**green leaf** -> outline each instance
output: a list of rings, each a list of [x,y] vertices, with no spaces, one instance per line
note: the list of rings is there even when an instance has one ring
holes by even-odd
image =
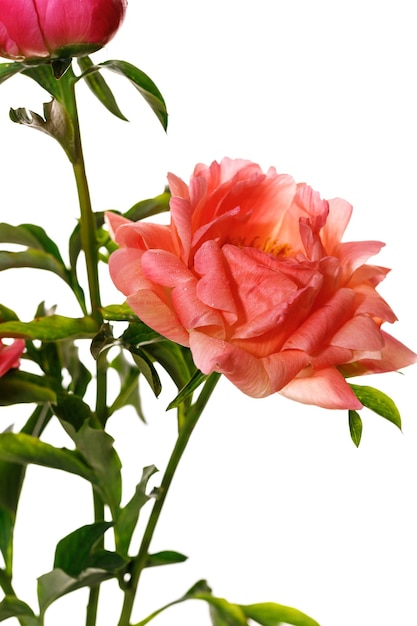
[[[37,339],[41,341],[55,341],[93,337],[98,332],[98,326],[95,320],[91,317],[87,316],[80,318],[73,318],[56,315],[50,315],[48,316],[39,318],[29,322],[12,321],[4,323],[0,325],[0,337],[19,337],[29,339]]]
[[[394,424],[401,430],[401,417],[397,407],[391,398],[381,391],[369,386],[361,386],[350,384],[351,387],[356,396],[363,405]]]
[[[133,357],[134,361],[138,368],[140,372],[145,378],[150,386],[156,397],[158,397],[162,389],[162,385],[158,374],[152,362],[143,350],[132,346],[130,347],[130,351]]]
[[[22,433],[0,433],[0,459],[4,461],[23,464],[32,463],[43,466],[62,470],[82,477],[94,483],[94,475],[91,469],[83,460],[77,452],[69,450],[65,448],[58,448],[44,442],[33,436]]]
[[[57,400],[53,407],[54,414],[61,420],[70,424],[77,431],[79,431],[85,422],[93,416],[89,405],[82,400],[82,398],[72,393],[66,393],[62,392],[58,394]]]
[[[246,617],[263,626],[279,626],[282,624],[287,624],[293,626],[320,626],[315,620],[296,609],[271,602],[247,605],[239,605]]]
[[[23,71],[24,67],[23,64],[16,62],[8,62],[0,64],[0,84],[4,82],[9,78],[18,73]]]
[[[12,573],[13,561],[13,542],[15,519],[15,514],[9,510],[0,506],[0,550],[3,556],[6,571]],[[0,461],[0,472],[6,466],[12,467],[15,464],[7,464]]]
[[[106,68],[128,78],[133,85],[139,91],[156,115],[165,130],[167,129],[168,116],[165,103],[161,93],[153,82],[146,74],[136,67],[128,62],[117,60],[109,60],[98,65],[97,68]]]
[[[96,568],[90,568],[85,570],[76,578],[70,576],[60,569],[55,569],[39,577],[38,582],[38,599],[42,616],[48,607],[57,599],[71,592],[84,587],[90,587],[95,586],[106,580],[114,577],[113,573],[108,571]]]
[[[61,569],[67,574],[73,577],[77,577],[81,572],[89,567],[91,563],[91,556],[95,547],[104,534],[114,523],[103,521],[81,527],[71,533],[59,541],[56,547],[54,562],[54,569]]]
[[[141,201],[132,206],[128,211],[123,214],[124,217],[133,221],[138,221],[170,210],[169,201],[170,203],[171,194],[167,188],[163,193],[154,198]]]
[[[182,404],[200,385],[208,379],[208,375],[203,374],[201,371],[197,370],[175,398],[171,401],[166,410],[176,408]]]
[[[0,304],[0,323],[5,323],[3,322],[9,321],[18,320],[18,317],[15,312],[8,308],[4,305]]]
[[[49,60],[44,63],[28,67],[26,65],[22,73],[35,81],[52,96],[57,99],[61,99],[61,92],[59,82],[55,77]]]
[[[123,114],[120,109],[111,90],[101,75],[97,66],[96,67],[88,56],[78,57],[77,60],[82,72],[80,78],[83,78],[91,90],[101,103],[114,115],[123,121],[127,121],[127,119]]]
[[[120,343],[128,349],[132,347],[141,347],[147,344],[164,340],[164,338],[158,333],[139,320],[138,320],[130,324],[120,337]]]
[[[92,378],[92,374],[89,370],[79,358],[79,352],[78,348],[73,341],[64,341],[60,346],[62,358],[64,366],[72,378],[68,389],[76,396],[83,397]]]
[[[114,338],[111,325],[107,323],[103,323],[98,332],[94,337],[91,344],[90,351],[93,357],[93,358],[97,360],[101,353],[106,350],[113,346],[118,345],[119,341]]]
[[[23,403],[35,403],[39,404],[56,402],[56,393],[52,388],[48,387],[48,381],[43,377],[18,370],[11,370],[2,377],[0,377],[0,406],[8,406]]]
[[[76,444],[77,450],[82,456],[94,471],[94,484],[99,491],[104,501],[110,508],[113,519],[117,519],[119,512],[119,508],[121,497],[121,462],[113,446],[114,439],[105,431],[93,428],[90,425],[91,420],[86,420],[79,431],[72,434],[72,438]]]
[[[64,263],[58,248],[54,241],[50,239],[43,228],[33,224],[22,224],[18,226],[14,226],[6,223],[0,223],[0,240],[1,242],[18,244],[37,249],[42,250],[49,253],[59,261],[63,265]]]
[[[22,108],[14,109],[10,109],[10,119],[14,122],[42,132],[57,140],[66,153],[71,163],[75,163],[77,159],[77,150],[75,146],[75,133],[72,121],[64,105],[55,96],[51,101],[43,105],[43,117],[35,112]]]
[[[102,308],[101,311],[103,318],[110,321],[139,321],[136,315],[129,306],[125,303],[122,304],[110,305]]]
[[[42,251],[34,249],[26,249],[28,250],[18,252],[0,251],[0,271],[2,271],[13,268],[27,268],[40,269],[53,272],[66,282],[68,283],[68,276],[66,268],[51,255]]]
[[[353,443],[358,447],[360,443],[362,434],[362,420],[358,412],[349,409],[348,413],[349,425],[350,433]]]
[[[148,559],[145,567],[152,567],[173,564],[181,563],[186,561],[189,558],[183,554],[179,553],[175,551],[163,551],[148,555]]]
[[[139,391],[139,370],[135,367],[129,364],[122,350],[117,357],[109,363],[109,367],[113,368],[118,374],[120,378],[120,390],[115,399],[108,410],[109,416],[118,410],[128,405],[132,405],[141,420],[146,422],[143,412],[141,402],[141,397]]]
[[[134,494],[130,501],[121,509],[119,516],[115,524],[114,531],[117,551],[127,556],[133,533],[137,525],[141,508],[150,500],[151,496],[147,495],[146,490],[148,482],[151,476],[159,470],[153,465],[144,467],[141,480],[137,486]]]
[[[11,617],[29,617],[34,619],[30,622],[31,626],[39,623],[32,610],[26,603],[20,600],[14,596],[6,596],[0,603],[0,621],[3,621]],[[29,621],[24,623],[29,626]]]

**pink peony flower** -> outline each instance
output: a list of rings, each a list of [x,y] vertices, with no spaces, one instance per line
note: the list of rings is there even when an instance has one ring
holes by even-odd
[[[17,339],[13,341],[10,345],[4,345],[0,338],[0,377],[4,375],[8,371],[12,368],[17,368],[19,365],[19,359],[25,347],[25,342],[21,339]]]
[[[171,192],[171,225],[134,223],[112,213],[107,214],[108,223],[119,248],[110,258],[110,274],[117,288],[126,295],[128,304],[145,323],[174,342],[190,347],[196,366],[204,373],[221,372],[244,393],[254,397],[263,397],[276,392],[298,401],[334,409],[358,409],[362,406],[345,380],[346,375],[394,371],[417,361],[417,355],[381,329],[382,323],[397,320],[393,312],[375,289],[387,273],[387,269],[365,263],[384,246],[376,241],[340,242],[353,208],[342,199],[322,200],[318,193],[271,168],[266,174],[254,162],[226,159],[208,166],[197,165],[188,186],[175,175],[168,176]]]
[[[104,46],[114,35],[123,21],[127,5],[127,0],[0,0],[0,56],[16,60],[44,58],[61,58],[86,55]]]

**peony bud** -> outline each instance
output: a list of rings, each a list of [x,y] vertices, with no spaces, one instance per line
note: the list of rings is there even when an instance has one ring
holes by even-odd
[[[87,55],[103,47],[114,35],[122,23],[127,5],[127,0],[0,0],[0,56],[19,61],[53,58],[53,59]]]
[[[19,359],[25,347],[25,342],[21,339],[17,339],[13,341],[10,345],[4,345],[0,338],[0,377],[4,375],[8,371],[13,368],[19,367]]]

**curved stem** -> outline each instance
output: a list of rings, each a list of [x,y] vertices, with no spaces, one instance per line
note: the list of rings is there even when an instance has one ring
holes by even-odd
[[[196,402],[190,408],[182,429],[180,431],[159,488],[157,497],[149,518],[142,540],[138,554],[132,562],[131,577],[126,590],[121,614],[118,626],[129,626],[132,611],[141,574],[147,563],[149,547],[158,521],[176,470],[192,433],[220,377],[218,373],[213,373],[207,380]]]

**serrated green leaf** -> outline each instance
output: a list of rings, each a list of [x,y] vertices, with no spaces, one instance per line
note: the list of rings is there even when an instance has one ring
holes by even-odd
[[[362,420],[358,412],[353,410],[349,410],[348,413],[349,425],[350,433],[352,440],[356,447],[358,447],[360,443],[362,434]]]
[[[43,377],[18,370],[11,370],[2,377],[0,377],[0,406],[8,406],[23,403],[35,403],[39,404],[56,402],[56,393],[52,388],[48,387],[48,381]]]
[[[5,620],[11,617],[21,617],[26,616],[34,619],[30,622],[33,625],[39,623],[32,610],[26,603],[20,600],[14,596],[6,596],[0,603],[0,622]]]
[[[143,468],[142,477],[136,488],[134,495],[131,499],[121,510],[114,528],[116,547],[117,551],[124,555],[128,554],[130,544],[133,533],[137,525],[141,508],[149,501],[150,497],[146,492],[148,482],[151,476],[159,470],[153,465]]]
[[[94,483],[94,475],[91,469],[83,460],[77,452],[64,448],[58,448],[41,441],[35,437],[22,433],[0,433],[0,459],[4,461],[23,464],[32,463],[43,466],[62,470],[79,476]]]
[[[320,626],[315,620],[298,610],[290,607],[270,602],[246,605],[240,605],[240,607],[247,618],[251,619],[262,626],[280,626],[286,624],[293,626]]]
[[[79,65],[82,72],[81,76],[78,78],[83,78],[91,90],[101,103],[114,115],[124,121],[128,121],[121,111],[111,90],[101,75],[98,67],[94,65],[90,58],[88,56],[84,56],[77,59]]]
[[[175,551],[167,551],[169,550],[147,555],[148,559],[146,563],[146,567],[153,567],[181,563],[186,561],[189,558],[183,554],[179,553]]]
[[[0,84],[4,82],[9,78],[18,73],[22,72],[24,68],[23,64],[16,62],[8,62],[0,64]]]
[[[112,522],[107,522],[103,521],[81,527],[71,533],[59,541],[56,547],[54,561],[54,569],[61,569],[67,574],[75,578],[81,574],[81,572],[91,566],[91,555],[96,544],[103,537],[105,532],[113,525]]]
[[[98,330],[97,322],[91,317],[87,316],[80,318],[73,318],[56,315],[51,315],[28,322],[13,321],[7,322],[0,325],[0,337],[19,337],[33,340],[37,339],[41,341],[58,341],[70,339],[88,338],[94,336]]]
[[[171,194],[167,188],[163,193],[151,199],[140,201],[131,207],[128,211],[123,214],[124,217],[133,221],[138,221],[170,210],[169,201],[170,203]]]
[[[350,385],[356,396],[364,406],[391,422],[401,430],[401,417],[397,407],[391,398],[381,391],[369,386],[362,386],[351,384]]]
[[[98,65],[97,68],[106,68],[129,79],[134,86],[139,91],[156,115],[165,130],[167,129],[168,116],[165,103],[161,93],[151,79],[146,74],[136,67],[128,62],[117,60],[109,60]]]

